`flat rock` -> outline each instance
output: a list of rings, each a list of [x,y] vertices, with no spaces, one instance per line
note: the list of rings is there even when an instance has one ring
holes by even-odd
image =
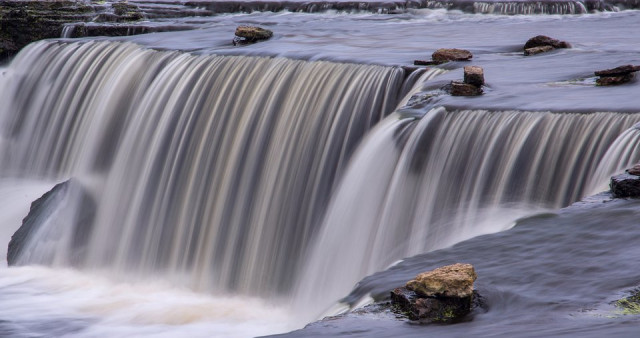
[[[624,75],[639,71],[640,71],[640,66],[628,65],[623,65],[625,66],[620,66],[615,68],[597,71],[594,73],[596,76],[605,77],[612,77]]]
[[[439,49],[435,51],[432,55],[432,60],[436,62],[442,63],[450,61],[467,61],[472,58],[472,54],[469,50],[458,49],[452,48],[454,49]]]
[[[452,81],[449,86],[449,91],[452,96],[477,96],[483,94],[482,88],[477,86],[458,81]]]
[[[628,82],[632,80],[635,74],[631,73],[630,73],[622,75],[618,76],[611,76],[601,77],[597,79],[596,80],[596,85],[601,86],[609,86],[620,85]]]
[[[633,175],[628,174],[624,174],[616,175],[611,177],[610,186],[612,195],[617,198],[622,198],[633,197],[635,198],[640,197],[640,177]]]
[[[464,66],[464,82],[475,86],[480,87],[484,85],[484,77],[483,68],[478,66]]]
[[[640,176],[640,164],[637,164],[632,167],[625,170],[628,174],[636,176]]]
[[[571,48],[571,45],[567,42],[556,39],[543,35],[539,35],[529,39],[525,44],[523,49],[525,50],[530,48],[548,45],[554,48]]]
[[[457,263],[419,274],[416,278],[406,283],[406,288],[417,293],[419,296],[428,297],[454,297],[461,298],[470,297],[473,293],[473,284],[477,277],[474,269],[471,264],[465,264]]]
[[[554,50],[555,48],[549,45],[543,45],[545,46],[540,46],[528,48],[524,50],[524,55],[528,56],[548,52]]]
[[[256,42],[260,40],[265,40],[270,38],[273,36],[273,32],[267,29],[255,26],[238,26],[235,31],[235,36],[240,39],[234,41],[238,42],[251,43]]]

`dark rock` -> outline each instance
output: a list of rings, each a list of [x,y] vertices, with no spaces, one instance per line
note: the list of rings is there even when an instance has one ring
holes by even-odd
[[[640,176],[640,164],[637,164],[632,167],[625,170],[628,174],[636,176]]]
[[[555,49],[555,48],[549,45],[545,45],[543,46],[533,47],[525,49],[524,51],[524,55],[527,56],[534,55],[550,51]]]
[[[432,55],[432,60],[439,63],[442,63],[450,61],[467,61],[472,58],[472,54],[470,51],[461,49],[437,49]]]
[[[476,96],[484,94],[482,88],[469,84],[462,82],[456,81],[452,81],[449,86],[448,90],[452,96]]]
[[[273,36],[273,32],[269,30],[260,27],[252,26],[238,26],[235,31],[235,37],[233,41],[234,45],[243,44],[254,43],[261,40],[265,40],[270,38]]]
[[[620,85],[629,82],[634,78],[634,74],[632,73],[628,73],[630,74],[626,74],[619,76],[611,76],[601,77],[597,79],[596,80],[596,85],[601,86],[607,86]]]
[[[640,71],[640,66],[628,65],[623,65],[625,66],[620,66],[612,69],[608,69],[599,71],[597,71],[594,73],[596,76],[605,77],[614,77],[629,74],[635,72]]]
[[[431,60],[415,60],[414,63],[414,65],[419,66],[424,66],[437,65],[441,63],[442,62],[438,62]]]
[[[7,261],[10,266],[30,263],[28,258],[25,258],[23,254],[28,254],[29,243],[37,232],[42,228],[43,224],[73,224],[74,229],[71,241],[71,253],[70,262],[75,263],[80,260],[85,249],[91,232],[96,210],[96,203],[92,197],[77,180],[71,179],[56,185],[49,191],[32,203],[28,214],[23,220],[22,224],[12,237],[8,246]]]
[[[613,197],[618,198],[636,197],[640,197],[640,177],[633,175],[628,174],[624,174],[616,175],[611,177],[610,186]]]
[[[525,50],[530,48],[548,45],[554,48],[571,48],[570,44],[564,41],[562,41],[546,36],[542,35],[538,35],[528,40],[525,44],[523,49]]]
[[[464,66],[464,82],[475,86],[480,87],[484,85],[484,77],[483,68],[476,66]]]

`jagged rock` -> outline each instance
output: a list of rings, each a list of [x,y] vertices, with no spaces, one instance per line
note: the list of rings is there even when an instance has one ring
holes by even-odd
[[[449,85],[448,92],[453,96],[477,96],[483,94],[482,88],[473,85],[458,81],[452,81]]]
[[[625,173],[625,174],[616,175],[611,177],[610,186],[613,197],[618,198],[636,197],[640,197],[640,177],[633,175]]]
[[[70,244],[71,253],[70,262],[74,263],[80,259],[88,241],[96,211],[96,203],[91,196],[78,181],[71,179],[56,185],[49,191],[32,203],[28,214],[23,220],[22,224],[12,237],[8,246],[7,261],[10,266],[30,263],[29,260],[22,257],[24,253],[28,253],[28,243],[44,224],[63,224],[67,226],[70,221],[74,225],[74,229]],[[69,208],[70,204],[78,207],[73,210],[65,210],[71,212],[65,212],[61,209]]]
[[[629,74],[635,72],[640,71],[640,66],[628,65],[623,65],[625,66],[621,66],[611,69],[602,70],[594,72],[595,76],[606,77],[614,77]]]
[[[394,309],[412,320],[416,320],[432,322],[453,322],[467,315],[471,310],[474,296],[473,283],[477,276],[471,264],[458,264],[446,266],[420,274],[413,280],[407,282],[406,286],[394,289],[391,293],[391,301]]]
[[[422,296],[466,297],[470,296],[473,291],[473,283],[477,278],[474,268],[471,264],[465,264],[457,263],[419,274],[414,280],[409,281],[406,285],[407,289],[411,290]]]
[[[525,49],[524,51],[524,55],[527,56],[534,55],[550,51],[555,49],[555,48],[549,45],[545,45],[543,46],[533,47]]]
[[[483,68],[476,66],[464,66],[464,82],[475,86],[480,87],[484,85],[484,77]]]
[[[461,49],[437,49],[432,55],[432,60],[439,63],[442,63],[450,61],[467,61],[472,58],[472,54],[470,51]]]
[[[554,48],[571,48],[571,46],[568,42],[562,41],[543,35],[539,35],[529,39],[525,44],[523,49],[526,50],[530,48],[548,45]]]
[[[596,79],[596,85],[601,86],[610,86],[623,84],[629,82],[634,78],[634,74],[632,73],[628,73],[630,74],[626,74],[618,76],[607,76]]]
[[[273,35],[273,31],[259,27],[253,26],[238,26],[235,31],[235,37],[233,41],[234,45],[240,44],[244,44],[253,43],[262,40],[270,39]]]
[[[628,174],[636,176],[640,176],[640,164],[637,164],[632,167],[625,170]]]

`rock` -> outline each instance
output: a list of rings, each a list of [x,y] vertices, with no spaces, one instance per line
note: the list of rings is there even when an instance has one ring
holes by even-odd
[[[564,41],[562,41],[543,35],[539,35],[529,39],[525,44],[523,49],[525,50],[530,48],[548,45],[554,48],[571,48],[570,44]]]
[[[601,77],[597,79],[596,80],[596,85],[601,86],[607,86],[620,85],[629,82],[633,79],[634,75],[633,73],[628,73],[630,74],[626,74],[619,76],[611,76]]]
[[[239,44],[245,44],[252,43],[256,42],[260,40],[265,40],[270,38],[273,36],[273,32],[269,30],[260,27],[252,26],[238,26],[235,31],[234,45]]]
[[[595,76],[606,77],[615,77],[628,74],[635,72],[640,71],[640,66],[628,65],[623,65],[625,66],[620,66],[612,69],[608,69],[594,72]]]
[[[483,94],[482,88],[473,85],[458,81],[452,81],[449,86],[448,90],[452,96],[477,96]]]
[[[611,177],[610,186],[613,197],[618,198],[636,197],[640,197],[640,177],[633,175],[628,174],[624,174],[616,175]]]
[[[472,58],[472,54],[468,50],[458,49],[437,49],[432,55],[432,60],[439,63],[442,63],[450,61],[467,61]]]
[[[405,287],[396,288],[391,293],[391,302],[395,310],[413,320],[436,322],[452,322],[460,319],[470,313],[474,297],[473,282],[478,278],[471,264],[457,264],[446,266],[420,274],[413,280],[407,282]]]
[[[615,306],[619,309],[619,313],[623,315],[640,315],[640,290],[635,290],[630,296],[620,299],[615,302]]]
[[[484,79],[483,68],[476,66],[464,66],[464,82],[475,86],[480,87],[484,85]]]
[[[540,46],[536,47],[528,48],[524,50],[524,55],[527,56],[534,55],[550,51],[555,49],[555,48],[549,45],[543,45],[545,46]]]
[[[91,196],[77,180],[70,179],[55,186],[49,191],[32,203],[28,215],[24,218],[21,226],[14,234],[9,242],[7,254],[7,261],[9,266],[29,264],[29,244],[33,237],[45,224],[49,227],[58,225],[67,226],[71,223],[74,228],[70,241],[71,256],[69,258],[69,263],[77,263],[81,258],[88,241],[96,211],[96,204]],[[59,235],[58,229],[51,229],[53,233]],[[70,205],[78,207],[69,209]],[[44,263],[40,261],[36,263]]]
[[[640,176],[640,163],[638,164],[637,164],[632,167],[625,170],[628,174],[636,176]]]
[[[437,65],[441,63],[431,60],[414,60],[414,65],[419,66],[424,66]]]
[[[457,263],[419,274],[414,280],[409,281],[406,285],[407,289],[411,290],[422,296],[466,297],[470,296],[473,292],[473,282],[478,278],[472,265]]]

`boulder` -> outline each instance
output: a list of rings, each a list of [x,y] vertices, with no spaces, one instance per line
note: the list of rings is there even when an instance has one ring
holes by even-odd
[[[80,260],[88,242],[96,211],[96,203],[92,197],[77,180],[71,179],[56,185],[49,191],[32,203],[28,214],[23,220],[22,225],[13,235],[8,245],[7,258],[8,265],[12,266],[33,263],[44,263],[40,261],[32,263],[28,258],[30,242],[44,225],[51,226],[60,225],[67,226],[71,223],[74,228],[69,242],[71,255],[68,262],[75,263]],[[72,210],[68,210],[71,205],[77,207]],[[56,229],[52,229],[52,233],[57,233]]]
[[[626,198],[631,197],[633,198],[640,197],[640,177],[638,176],[625,173],[625,174],[616,175],[611,177],[610,186],[611,192],[614,198]]]
[[[460,298],[470,296],[473,292],[473,284],[477,277],[472,264],[465,264],[457,263],[419,274],[414,280],[409,281],[406,285],[407,289],[414,291],[419,295],[429,297],[433,296],[456,297]]]
[[[626,74],[618,76],[607,76],[596,79],[596,85],[601,86],[609,86],[620,85],[629,82],[634,78],[634,74],[632,73],[628,73],[630,74]]]
[[[628,65],[623,65],[625,66],[621,66],[611,69],[602,70],[594,72],[595,76],[606,77],[614,77],[629,74],[635,72],[640,71],[640,66]]]
[[[464,66],[464,83],[470,84],[475,86],[480,87],[484,85],[484,77],[483,68],[476,66]]]
[[[482,88],[473,85],[458,81],[451,81],[448,90],[452,96],[476,96],[484,94]]]
[[[571,46],[568,42],[562,41],[543,35],[539,35],[529,39],[525,44],[523,49],[525,50],[527,49],[546,45],[555,48],[571,48]]]
[[[540,46],[528,48],[524,50],[524,55],[527,56],[534,55],[550,51],[555,49],[555,48],[549,45],[543,45],[545,46]]]
[[[637,164],[632,167],[625,170],[628,174],[636,176],[640,176],[640,164]]]
[[[432,55],[432,60],[439,63],[442,63],[450,61],[468,61],[472,58],[472,54],[470,51],[461,49],[437,49]]]
[[[235,31],[235,37],[233,41],[234,45],[243,44],[254,43],[261,40],[265,40],[270,38],[273,36],[273,32],[267,29],[259,27],[253,26],[238,26]]]
[[[461,264],[457,263],[420,274],[414,279],[408,282],[405,287],[396,288],[391,293],[391,302],[395,311],[411,319],[426,322],[439,322],[450,323],[459,320],[471,312],[474,296],[473,283],[477,277],[473,268],[470,264]]]

